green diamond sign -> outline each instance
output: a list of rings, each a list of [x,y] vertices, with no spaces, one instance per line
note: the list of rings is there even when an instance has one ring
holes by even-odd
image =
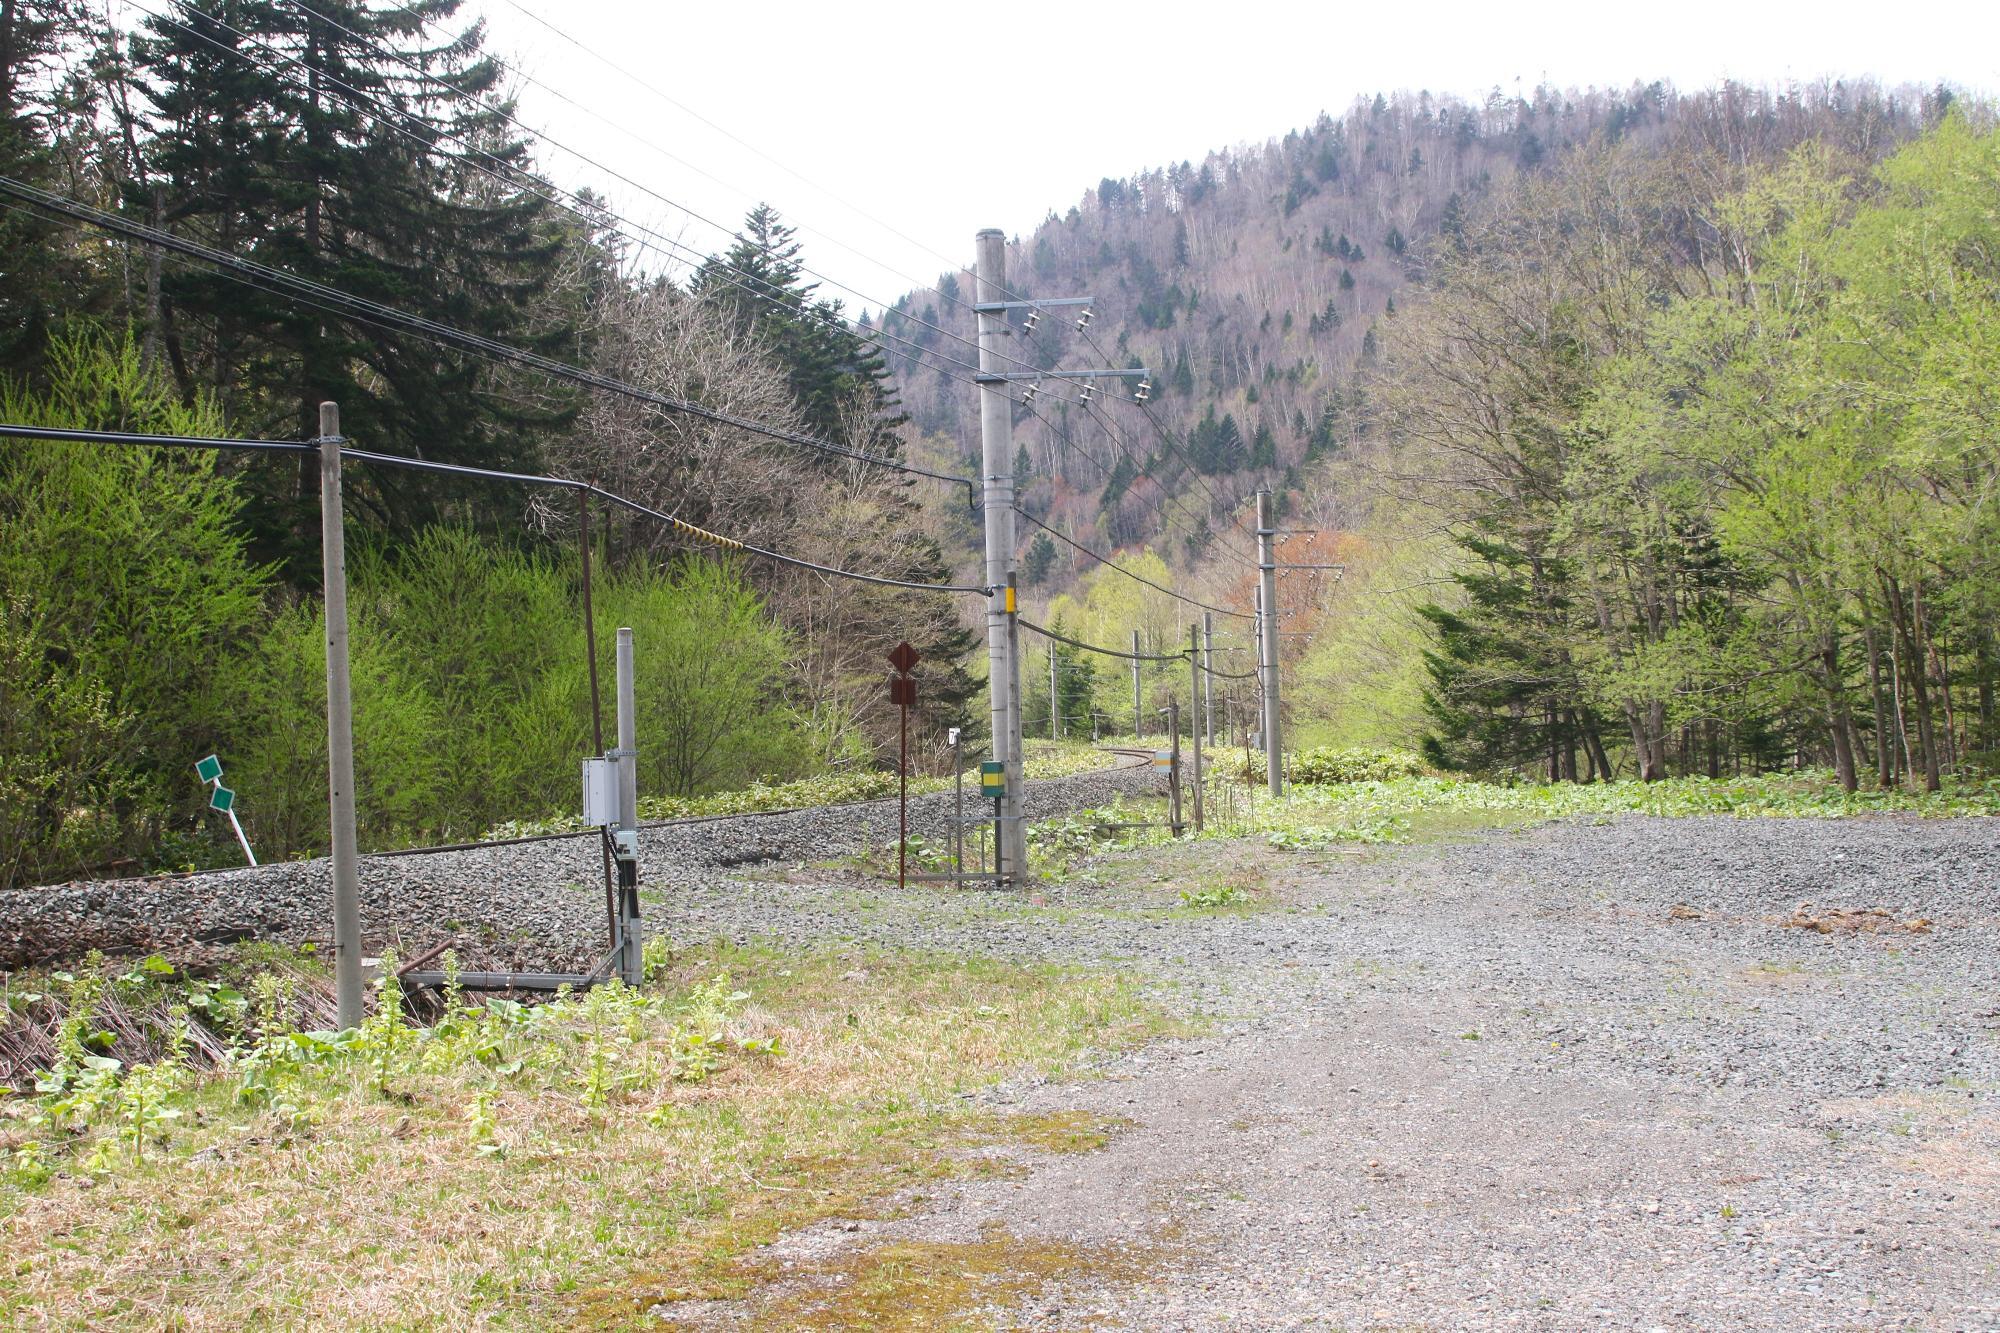
[[[236,795],[233,790],[217,785],[212,792],[209,804],[212,809],[223,812],[228,812],[232,809],[234,800]]]
[[[199,777],[204,782],[212,783],[220,779],[222,772],[222,766],[218,756],[212,754],[199,760],[195,766]]]

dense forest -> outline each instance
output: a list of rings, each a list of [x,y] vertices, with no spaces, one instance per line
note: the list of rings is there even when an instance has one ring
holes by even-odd
[[[353,447],[433,461],[583,478],[693,524],[827,565],[922,583],[947,573],[907,476],[854,458],[896,456],[902,417],[878,356],[806,276],[788,225],[760,207],[728,249],[685,266],[679,282],[589,195],[568,195],[540,175],[478,28],[454,22],[455,1],[172,4],[125,32],[76,0],[9,0],[0,11],[0,246],[0,417],[11,423],[190,435],[313,439],[321,400],[336,401]],[[0,459],[0,884],[136,865],[228,859],[191,765],[221,753],[253,841],[267,858],[325,844],[317,469],[311,458],[7,441]],[[350,466],[346,478],[363,838],[367,845],[476,835],[495,821],[572,809],[577,759],[594,748],[581,598],[581,511],[565,492]],[[635,626],[641,647],[645,790],[684,794],[874,762],[894,728],[879,686],[884,652],[905,637],[925,652],[922,735],[978,717],[956,599],[826,578],[800,567],[731,559],[631,510],[598,511],[591,527],[599,655],[607,675],[612,626]],[[776,428],[759,432],[523,369],[153,245],[134,244],[31,203],[33,190],[636,388]]]
[[[1654,84],[1622,94],[1378,98],[1281,140],[1104,183],[1012,246],[1010,273],[1031,293],[1092,295],[1093,327],[1020,340],[1042,366],[1143,363],[1155,373],[1152,403],[1084,402],[1058,383],[1016,415],[1028,510],[1076,544],[1028,530],[1023,570],[1059,613],[1107,643],[1181,644],[1194,609],[1099,568],[1088,545],[1168,586],[1240,609],[1249,607],[1247,491],[1275,486],[1287,515],[1284,562],[1346,564],[1345,576],[1281,586],[1288,711],[1296,741],[1405,744],[1441,767],[1566,781],[1825,765],[1843,784],[1917,782],[1990,765],[1996,746],[1995,404],[2000,162],[1991,109],[1952,96],[1832,84],[1777,94],[1732,86],[1688,95]],[[891,357],[907,408],[943,442],[964,439],[963,407],[921,357]],[[951,310],[917,296],[884,317],[916,338]],[[1130,717],[1130,688],[1119,671],[1098,671],[1092,706]],[[1171,670],[1153,670],[1154,695],[1174,690]]]

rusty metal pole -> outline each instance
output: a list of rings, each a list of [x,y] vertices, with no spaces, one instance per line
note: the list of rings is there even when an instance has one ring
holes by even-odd
[[[909,706],[906,701],[899,705],[900,728],[899,749],[899,841],[898,846],[899,890],[907,887],[907,869],[906,865],[908,832],[907,811],[908,743],[908,726]]]
[[[592,720],[593,753],[600,756],[604,753],[599,672],[595,654],[594,612],[589,521],[589,491],[579,489],[581,584],[586,653]],[[615,948],[618,940],[618,910],[611,836],[608,828],[599,828],[607,913],[608,943]]]

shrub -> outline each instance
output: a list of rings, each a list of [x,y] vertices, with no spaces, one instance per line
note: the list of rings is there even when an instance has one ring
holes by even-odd
[[[1323,747],[1291,756],[1286,763],[1287,777],[1290,782],[1309,785],[1388,781],[1399,778],[1420,776],[1429,771],[1418,757],[1407,752],[1393,749],[1359,747],[1343,748]]]

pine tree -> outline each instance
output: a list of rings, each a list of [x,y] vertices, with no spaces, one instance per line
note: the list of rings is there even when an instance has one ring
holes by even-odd
[[[1053,569],[1058,556],[1056,545],[1047,533],[1039,533],[1027,550],[1022,567],[1022,578],[1027,586],[1039,586],[1048,578]]]
[[[770,352],[784,368],[809,432],[871,452],[893,454],[900,448],[896,430],[903,423],[881,352],[846,326],[841,302],[816,297],[818,283],[807,280],[794,227],[786,226],[772,207],[761,203],[751,211],[727,252],[703,262],[691,281],[692,294],[726,311],[740,332]]]
[[[0,174],[43,188],[57,188],[53,123],[75,95],[60,76],[65,46],[81,38],[87,19],[78,0],[8,0],[0,6]],[[96,304],[96,286],[60,224],[37,214],[10,209],[0,213],[0,343],[0,368],[34,381],[51,336],[63,327],[63,309]]]
[[[1232,414],[1225,414],[1216,430],[1211,450],[1214,466],[1209,470],[1218,474],[1232,473],[1242,469],[1245,464],[1243,440],[1238,426]]]
[[[483,336],[516,343],[536,338],[527,306],[545,288],[553,256],[568,240],[524,175],[527,147],[505,133],[504,105],[490,100],[501,69],[480,54],[480,28],[430,43],[425,32],[451,19],[459,0],[390,6],[369,0],[322,0],[312,12],[266,0],[228,0],[208,11],[184,4],[174,22],[156,17],[133,43],[135,77],[154,109],[144,178],[128,185],[127,209],[149,217],[156,190],[165,202],[162,224],[197,241]],[[240,431],[298,437],[316,434],[319,402],[338,401],[345,433],[381,451],[508,468],[532,467],[536,433],[563,419],[565,406],[526,408],[530,395],[497,392],[502,371],[420,337],[344,320],[207,270],[172,268],[161,282],[161,334],[182,393],[216,392]],[[307,577],[317,558],[316,514],[303,518],[302,494],[317,484],[302,470],[287,488],[276,468],[245,470],[260,550],[290,562],[293,575]],[[515,511],[519,495],[397,478],[392,486],[359,475],[350,482],[353,502],[404,532],[437,514],[446,496],[457,495],[479,515]]]

